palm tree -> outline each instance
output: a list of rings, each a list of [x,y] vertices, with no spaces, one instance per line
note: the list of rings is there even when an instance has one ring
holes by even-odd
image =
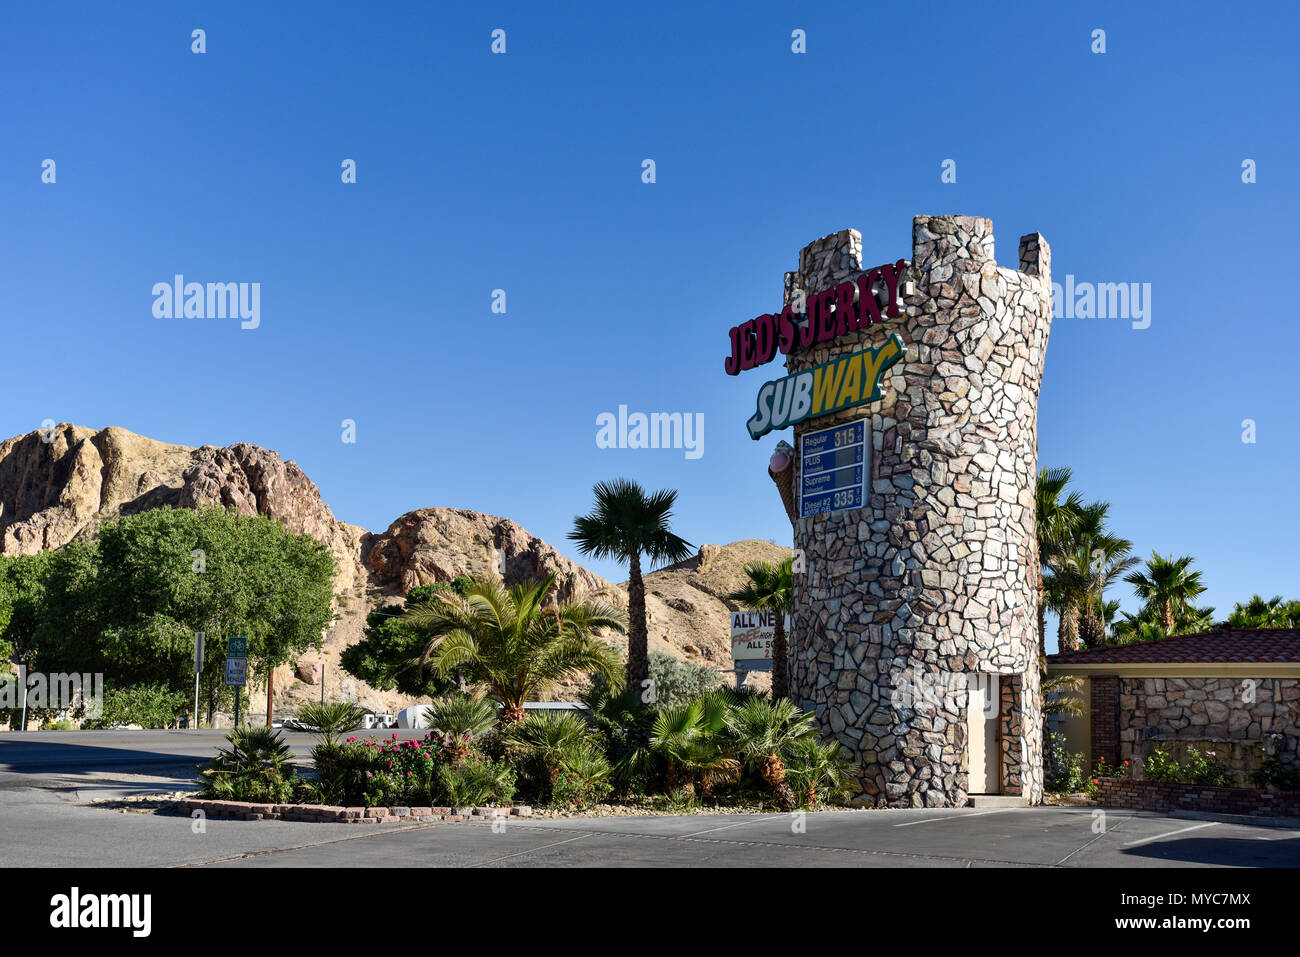
[[[1046,660],[1046,611],[1049,605],[1048,584],[1044,577],[1044,569],[1053,566],[1063,552],[1069,529],[1083,507],[1080,495],[1072,491],[1064,501],[1060,500],[1071,478],[1071,469],[1067,467],[1049,469],[1044,467],[1038,474],[1036,486],[1036,534],[1038,545],[1038,562],[1037,567],[1039,600],[1037,606],[1040,644],[1040,660]]]
[[[630,620],[626,682],[628,687],[640,689],[649,676],[645,592],[640,563],[643,554],[653,563],[660,562],[676,563],[689,556],[692,545],[670,531],[669,520],[677,494],[676,490],[661,490],[649,495],[637,482],[623,478],[599,483],[593,489],[596,500],[595,508],[589,515],[576,517],[568,538],[576,542],[581,553],[598,558],[612,558],[629,564],[628,615]]]
[[[792,577],[793,555],[775,565],[759,562],[746,564],[743,571],[749,580],[745,586],[727,595],[727,599],[746,608],[772,611],[775,619],[772,647],[773,668],[772,693],[773,698],[788,698],[788,661],[784,619],[791,610],[793,601],[793,584]]]
[[[737,750],[746,766],[756,769],[771,790],[774,800],[782,810],[791,811],[796,804],[793,792],[786,782],[786,771],[783,755],[797,740],[817,733],[812,717],[798,709],[787,699],[768,700],[754,695],[728,711],[727,724]]]
[[[1145,572],[1135,572],[1125,577],[1125,581],[1134,586],[1135,594],[1144,602],[1152,617],[1167,634],[1174,634],[1181,623],[1193,626],[1201,619],[1203,610],[1194,607],[1193,600],[1205,591],[1200,572],[1191,570],[1193,557],[1166,558],[1153,551]]]
[[[495,581],[475,581],[462,595],[441,592],[434,601],[407,610],[403,616],[409,624],[431,636],[420,663],[421,670],[430,663],[438,674],[449,675],[460,669],[467,680],[481,684],[501,706],[499,722],[503,727],[519,722],[525,715],[524,703],[563,679],[594,672],[616,685],[621,681],[616,652],[594,634],[601,629],[626,630],[626,617],[620,609],[603,603],[585,602],[544,606],[556,577],[552,575],[543,581],[526,583],[507,588]]]
[[[1268,599],[1254,593],[1246,604],[1236,603],[1225,624],[1240,628],[1291,628],[1300,627],[1300,601],[1285,601],[1280,594]]]
[[[1063,524],[1054,543],[1050,578],[1045,582],[1048,602],[1059,615],[1058,644],[1062,652],[1076,651],[1081,634],[1086,647],[1096,647],[1105,643],[1105,590],[1125,571],[1137,563],[1129,555],[1133,543],[1109,533],[1106,526],[1109,503],[1095,502],[1077,508]]]

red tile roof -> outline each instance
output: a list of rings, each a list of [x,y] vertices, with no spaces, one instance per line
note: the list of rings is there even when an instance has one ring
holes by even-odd
[[[1254,663],[1267,662],[1300,663],[1300,628],[1252,629],[1226,627],[1207,632],[1174,636],[1162,639],[1048,655],[1048,665],[1083,664],[1168,663]]]

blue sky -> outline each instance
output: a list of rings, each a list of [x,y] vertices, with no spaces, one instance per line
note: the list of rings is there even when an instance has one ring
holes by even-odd
[[[1256,592],[1297,596],[1297,326],[1287,286],[1297,259],[1295,8],[1271,4],[925,5],[800,4],[504,5],[167,4],[7,4],[0,12],[0,211],[0,280],[4,367],[0,435],[27,433],[46,419],[127,429],[183,445],[257,443],[298,461],[340,518],[378,530],[409,509],[438,504],[508,516],[559,547],[597,480],[623,475],[680,490],[676,529],[694,544],[758,537],[789,543],[790,529],[764,468],[777,434],[754,443],[744,428],[764,373],[723,374],[729,327],[779,305],[783,275],[806,242],[848,226],[861,230],[870,264],[909,257],[912,215],[952,212],[993,218],[1001,263],[1015,265],[1017,237],[1037,229],[1052,243],[1056,279],[1152,284],[1152,323],[1057,318],[1040,403],[1040,462],[1071,465],[1084,493],[1112,501],[1113,524],[1140,552],[1194,553],[1220,611]],[[190,280],[261,282],[261,325],[153,317],[151,287],[181,272]],[[704,451],[597,449],[596,417],[618,409],[704,413]],[[506,30],[507,54],[489,52],[494,28]],[[807,54],[790,52],[793,29],[807,31]],[[1258,183],[1241,183],[1243,159],[1256,160]],[[340,182],[343,159],[357,161],[357,183]],[[357,443],[341,442],[341,420],[356,420]],[[41,183],[43,159],[57,161],[57,183]],[[194,28],[206,30],[207,53],[190,52]],[[940,182],[943,160],[957,161],[957,183]],[[641,183],[644,158],[656,161],[657,183]],[[1242,420],[1256,420],[1257,442],[1242,443]],[[490,311],[496,288],[507,293],[506,315]],[[1106,53],[1090,52],[1096,28],[1106,30]],[[616,565],[588,563],[619,581]]]

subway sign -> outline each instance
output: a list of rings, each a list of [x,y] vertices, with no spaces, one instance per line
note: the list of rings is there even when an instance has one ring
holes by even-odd
[[[892,334],[881,347],[873,349],[869,348],[815,367],[765,383],[759,390],[756,411],[747,424],[751,437],[756,440],[772,430],[782,429],[800,422],[882,399],[881,374],[904,357],[905,348],[898,334]]]

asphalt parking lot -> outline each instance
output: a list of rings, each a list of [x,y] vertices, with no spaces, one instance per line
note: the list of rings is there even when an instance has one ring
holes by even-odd
[[[805,814],[742,814],[512,820],[501,825],[457,823],[386,825],[361,831],[353,825],[275,821],[195,821],[183,816],[108,810],[89,801],[192,786],[194,764],[209,754],[220,736],[194,732],[118,732],[98,738],[30,735],[23,741],[0,737],[0,867],[62,866],[83,867],[796,867],[1300,867],[1300,822],[1291,827],[1081,807],[830,811]],[[294,736],[295,749],[310,747],[311,735]]]

